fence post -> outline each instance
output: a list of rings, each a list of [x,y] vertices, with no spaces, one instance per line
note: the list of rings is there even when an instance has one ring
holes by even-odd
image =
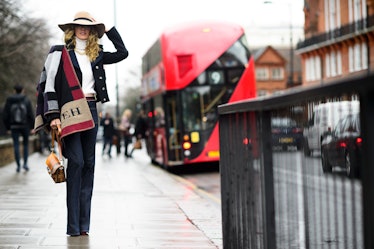
[[[275,223],[274,191],[273,164],[272,152],[272,148],[271,123],[271,115],[270,111],[259,112],[260,116],[260,135],[261,141],[260,145],[261,157],[262,172],[261,177],[263,193],[262,197],[263,203],[262,202],[264,213],[263,212],[264,241],[264,248],[269,249],[276,248]]]
[[[373,94],[372,90],[371,92],[364,92],[360,95],[361,115],[360,113],[361,125],[361,134],[363,138],[363,161],[362,166],[361,175],[363,190],[363,210],[364,242],[365,248],[374,248],[374,240],[373,236],[374,226],[374,179],[373,181],[374,173],[374,152],[374,143],[373,145],[374,137],[374,103]]]

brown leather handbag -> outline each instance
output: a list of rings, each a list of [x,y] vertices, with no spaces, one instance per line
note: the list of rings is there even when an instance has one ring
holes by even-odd
[[[46,162],[48,172],[50,176],[51,176],[55,183],[61,183],[66,181],[65,174],[65,169],[63,164],[63,160],[61,148],[61,140],[60,138],[61,128],[59,125],[57,129],[52,129],[51,132],[51,152],[49,156],[47,157]],[[55,141],[57,141],[58,147],[58,155],[56,154],[55,149]]]
[[[142,146],[141,139],[138,139],[138,137],[134,144],[133,148],[136,149],[142,149]]]

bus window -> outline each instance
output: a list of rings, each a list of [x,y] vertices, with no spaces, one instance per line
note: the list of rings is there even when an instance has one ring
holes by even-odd
[[[163,127],[165,124],[165,115],[164,111],[162,107],[156,107],[154,113],[155,123],[155,127],[160,128],[158,127]]]
[[[199,87],[190,87],[185,89],[182,93],[183,111],[184,111],[183,116],[184,127],[186,131],[205,130],[212,129],[215,125],[218,119],[217,106],[223,103],[227,102],[231,92],[230,88],[226,87],[201,86]]]
[[[249,51],[245,45],[246,41],[243,36],[242,39],[240,39],[232,45],[226,53],[222,56],[221,57],[224,61],[224,63],[225,67],[246,66],[248,62],[248,59],[250,55]]]

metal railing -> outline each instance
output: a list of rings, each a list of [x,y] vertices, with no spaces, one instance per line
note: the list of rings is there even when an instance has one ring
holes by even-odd
[[[321,86],[296,88],[277,96],[252,99],[247,101],[219,106],[220,121],[220,147],[221,157],[220,161],[223,243],[223,249],[252,248],[374,248],[374,214],[374,166],[374,130],[370,127],[374,127],[374,75],[360,78],[351,78]],[[349,149],[350,145],[335,141],[345,118],[358,112],[362,131],[357,135],[361,140],[359,149]],[[333,107],[329,115],[317,114],[319,107],[335,105],[323,104],[330,102],[337,103],[340,107],[344,103],[355,103],[359,101],[358,110],[350,108],[348,112],[340,112],[338,107]],[[331,117],[328,125],[323,126],[310,121],[317,121],[318,117],[323,121]],[[314,127],[320,128],[320,133],[307,133]],[[283,128],[276,125],[283,120],[288,120]],[[318,145],[314,145],[306,140],[316,138]],[[338,153],[343,152],[343,157]]]

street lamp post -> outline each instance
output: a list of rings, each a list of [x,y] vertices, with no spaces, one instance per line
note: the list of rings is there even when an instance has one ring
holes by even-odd
[[[294,54],[293,37],[293,33],[292,16],[292,7],[291,3],[289,3],[290,15],[290,66],[289,70],[290,72],[289,83],[289,87],[293,87],[294,79]]]
[[[290,35],[290,39],[289,58],[290,56],[289,63],[289,69],[288,86],[291,87],[294,85],[294,53],[293,38],[293,34],[292,15],[292,6],[290,2],[289,1],[288,5],[290,13],[290,23],[289,27]],[[262,3],[267,4],[271,4],[274,2],[270,0],[267,0]]]

